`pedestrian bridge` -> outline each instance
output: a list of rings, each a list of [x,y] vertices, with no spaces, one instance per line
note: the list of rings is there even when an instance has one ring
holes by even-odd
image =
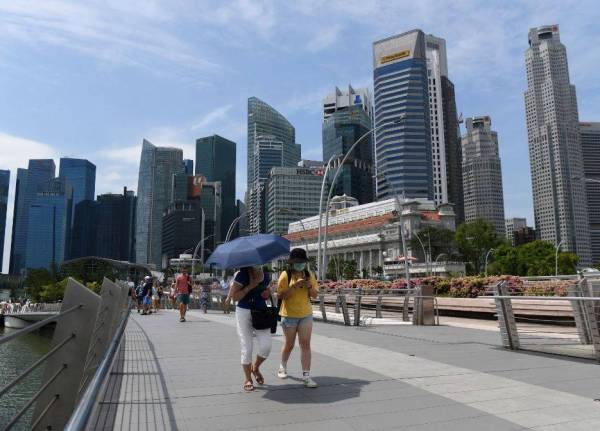
[[[392,325],[360,327],[315,322],[313,339],[313,375],[320,388],[308,389],[301,386],[298,351],[289,360],[290,379],[281,381],[276,376],[282,338],[280,332],[274,336],[272,355],[264,365],[265,386],[252,393],[243,393],[239,344],[235,328],[235,316],[214,312],[189,311],[187,322],[179,324],[177,311],[163,310],[146,317],[132,312],[108,382],[90,424],[92,429],[121,430],[369,430],[489,430],[588,431],[600,428],[600,367],[593,361],[529,352],[505,350],[501,344],[495,323],[461,327],[460,322],[441,326]]]

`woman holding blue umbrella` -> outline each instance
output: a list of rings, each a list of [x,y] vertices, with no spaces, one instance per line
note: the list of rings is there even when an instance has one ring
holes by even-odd
[[[272,342],[270,328],[264,329],[254,329],[252,321],[251,310],[267,310],[267,300],[271,293],[269,287],[269,278],[259,266],[241,268],[235,275],[231,287],[231,295],[234,300],[238,301],[236,309],[237,330],[241,347],[241,363],[245,378],[243,386],[244,391],[249,392],[254,390],[252,374],[255,378],[258,385],[264,385],[264,378],[260,371],[260,367],[270,354]],[[255,333],[259,349],[254,364],[252,363],[253,339]]]

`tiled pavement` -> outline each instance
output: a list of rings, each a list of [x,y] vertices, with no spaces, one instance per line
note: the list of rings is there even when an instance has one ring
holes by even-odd
[[[189,313],[187,322],[179,324],[176,312],[162,311],[150,316],[131,315],[122,349],[101,407],[103,413],[96,429],[145,430],[235,430],[250,429],[273,430],[444,430],[516,430],[531,429],[541,431],[567,430],[571,431],[600,429],[600,388],[600,366],[594,362],[504,350],[500,346],[499,334],[493,332],[445,326],[435,327],[396,326],[357,328],[315,322],[313,342],[313,374],[320,387],[316,389],[303,389],[296,376],[300,375],[297,351],[290,360],[291,379],[280,381],[275,376],[281,344],[281,334],[274,336],[272,357],[263,365],[266,385],[249,394],[243,393],[239,347],[233,315]]]

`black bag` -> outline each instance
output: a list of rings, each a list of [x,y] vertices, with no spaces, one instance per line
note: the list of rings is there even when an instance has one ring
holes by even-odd
[[[251,309],[251,313],[252,325],[254,329],[259,330],[270,329],[272,334],[276,333],[278,317],[278,308],[274,304],[272,296],[270,296],[271,305],[264,309],[259,310],[257,309]]]

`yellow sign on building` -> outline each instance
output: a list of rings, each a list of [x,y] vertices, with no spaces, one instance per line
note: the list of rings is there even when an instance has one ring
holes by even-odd
[[[381,58],[379,63],[383,64],[403,58],[410,56],[410,50],[404,50],[389,55],[383,56]]]

